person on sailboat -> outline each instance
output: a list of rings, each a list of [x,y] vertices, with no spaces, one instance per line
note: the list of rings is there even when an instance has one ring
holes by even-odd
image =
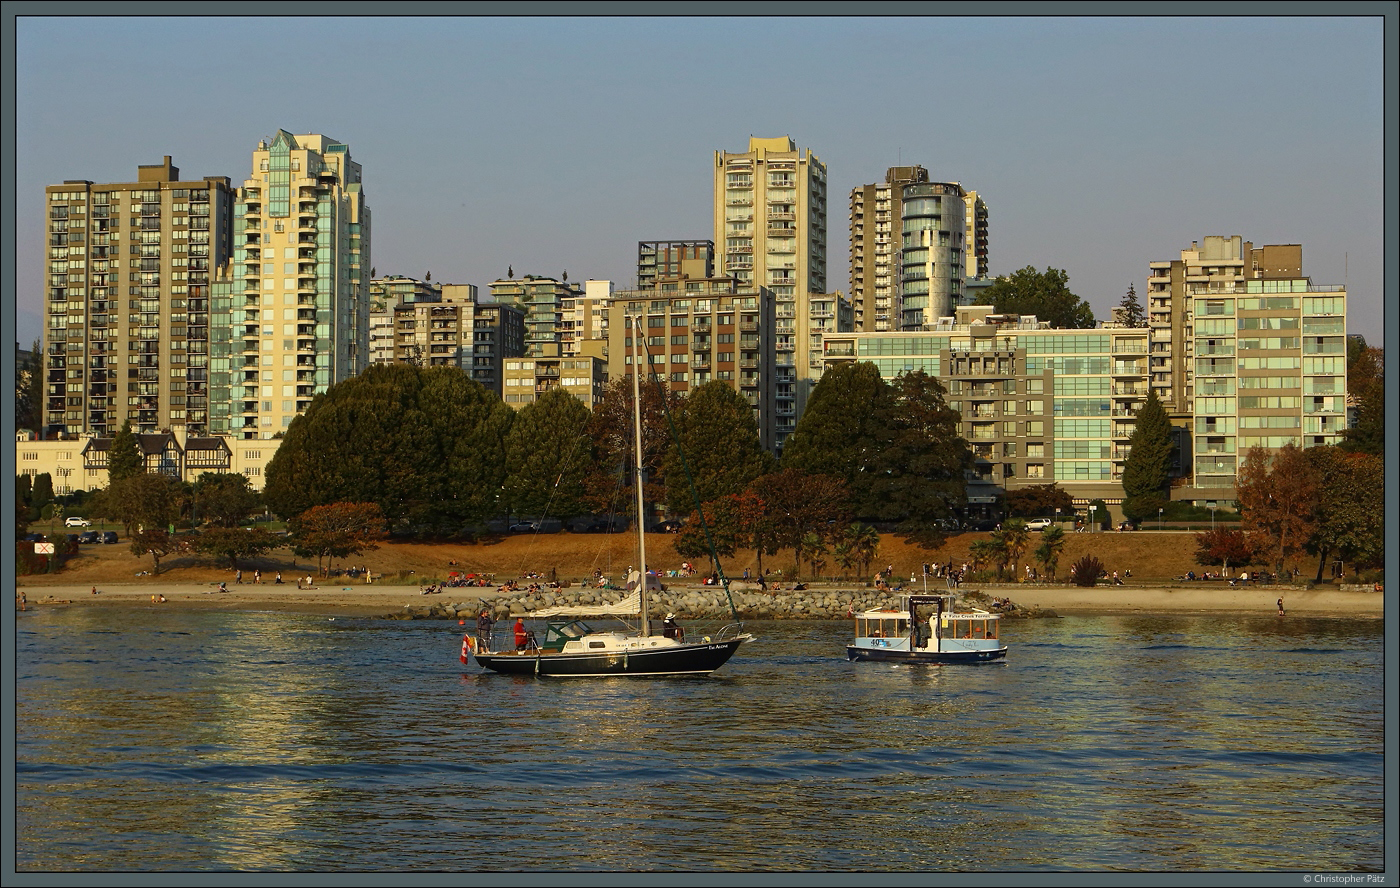
[[[680,641],[684,641],[684,629],[677,623],[674,613],[668,613],[663,623],[663,637],[670,638]]]
[[[478,636],[483,650],[489,650],[490,635],[495,621],[489,609],[483,607],[477,621]]]
[[[528,646],[529,636],[523,621],[523,617],[518,617],[514,627],[514,635],[517,651],[525,649]]]

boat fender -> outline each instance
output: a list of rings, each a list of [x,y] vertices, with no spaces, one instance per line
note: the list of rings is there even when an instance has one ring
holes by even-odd
[[[711,641],[711,637],[707,635],[702,638],[703,643],[708,643]]]

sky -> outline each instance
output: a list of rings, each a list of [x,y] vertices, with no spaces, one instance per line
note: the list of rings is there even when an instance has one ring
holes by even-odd
[[[746,151],[749,136],[789,136],[828,166],[828,287],[848,290],[848,194],[898,164],[921,164],[935,181],[955,181],[980,193],[989,207],[990,271],[1003,275],[1025,266],[1065,268],[1071,288],[1105,320],[1131,284],[1144,294],[1149,261],[1172,259],[1207,235],[1240,235],[1256,244],[1301,243],[1304,273],[1316,284],[1348,284],[1350,330],[1381,341],[1383,269],[1383,20],[1378,17],[654,17],[220,17],[21,17],[16,21],[15,107],[16,339],[27,348],[42,326],[44,186],[70,179],[133,182],[137,167],[171,155],[184,180],[219,174],[241,185],[258,142],[283,129],[339,139],[363,167],[376,272],[480,286],[513,272],[634,284],[638,240],[711,239],[714,151]]]

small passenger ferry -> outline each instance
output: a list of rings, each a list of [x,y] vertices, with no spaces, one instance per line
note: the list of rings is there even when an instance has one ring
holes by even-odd
[[[948,594],[917,594],[901,596],[901,609],[874,609],[855,614],[855,638],[847,647],[848,659],[852,661],[883,661],[909,663],[979,663],[1006,659],[1007,647],[999,641],[1000,615],[976,608],[958,609],[955,595]]]

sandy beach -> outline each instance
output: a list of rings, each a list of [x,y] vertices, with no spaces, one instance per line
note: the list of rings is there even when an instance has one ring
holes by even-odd
[[[92,586],[59,586],[25,587],[29,607],[136,605],[343,614],[349,616],[379,616],[402,611],[405,606],[425,608],[431,604],[455,603],[496,596],[495,588],[454,587],[432,595],[423,595],[416,586],[355,584],[327,580],[310,589],[298,589],[295,584],[227,584],[227,592],[218,592],[218,583],[151,583],[98,584],[99,594],[92,594]],[[1286,613],[1303,616],[1384,618],[1383,592],[1271,586],[1240,588],[1215,583],[1171,586],[1156,585],[1083,588],[1072,586],[1028,585],[987,585],[979,588],[989,595],[1008,598],[1020,605],[1051,609],[1061,614],[1159,614],[1204,613],[1275,614],[1277,598],[1283,596]],[[834,584],[814,589],[851,590],[853,595],[867,596],[872,590]],[[167,601],[161,605],[150,599],[163,595]]]

